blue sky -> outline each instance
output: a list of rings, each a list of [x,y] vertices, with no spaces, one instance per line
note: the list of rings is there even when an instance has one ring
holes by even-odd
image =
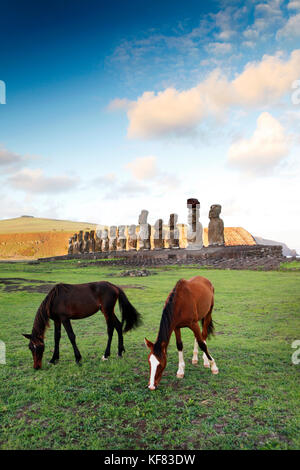
[[[171,212],[178,212],[180,222],[186,222],[186,198],[197,196],[201,203],[201,222],[205,227],[210,204],[221,203],[225,226],[242,226],[253,234],[285,242],[300,252],[299,199],[300,167],[299,163],[300,73],[300,1],[184,1],[78,1],[12,1],[1,7],[0,28],[0,79],[6,84],[6,104],[0,104],[0,195],[1,199],[0,218],[16,217],[23,214],[117,225],[135,223],[141,209],[148,209],[150,223],[161,217],[166,221]]]

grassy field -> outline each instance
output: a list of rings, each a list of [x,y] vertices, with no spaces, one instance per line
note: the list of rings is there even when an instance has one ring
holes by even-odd
[[[5,341],[7,352],[6,365],[0,365],[0,449],[276,449],[300,449],[299,380],[300,365],[291,364],[292,342],[300,338],[300,272],[258,272],[200,269],[196,267],[169,267],[153,269],[153,276],[138,278],[119,277],[121,269],[116,267],[100,266],[92,262],[83,268],[75,261],[36,264],[0,264],[0,340]],[[111,359],[105,362],[100,361],[107,341],[105,321],[101,313],[73,323],[78,345],[83,357],[83,363],[80,368],[74,363],[73,351],[65,332],[62,331],[60,363],[55,366],[48,364],[53,346],[53,324],[46,334],[46,347],[42,371],[33,371],[32,358],[22,333],[30,333],[35,313],[51,283],[63,282],[78,283],[105,279],[125,287],[126,295],[143,315],[143,326],[124,336],[126,352],[123,359],[117,359],[117,338],[114,334]],[[193,338],[191,330],[182,330],[186,367],[185,379],[176,379],[177,352],[173,335],[168,350],[168,364],[157,392],[147,390],[148,374],[147,351],[143,342],[144,336],[153,341],[156,337],[163,305],[167,295],[179,278],[188,278],[198,274],[208,277],[216,288],[214,316],[217,334],[209,341],[208,346],[221,372],[216,376],[202,366],[202,361],[196,366],[191,365]]]

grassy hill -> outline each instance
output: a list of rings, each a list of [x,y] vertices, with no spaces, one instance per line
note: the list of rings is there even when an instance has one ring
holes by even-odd
[[[39,218],[28,216],[20,216],[22,217],[14,218],[10,219],[0,220],[0,234],[19,233],[27,233],[59,231],[64,232],[75,232],[81,230],[87,231],[95,229],[97,225],[87,222],[76,222],[65,220],[52,219],[44,218]]]
[[[35,259],[41,257],[57,256],[66,254],[68,249],[68,239],[76,232],[80,230],[89,231],[96,228],[97,225],[86,222],[77,222],[62,220],[42,218],[38,218],[26,216],[16,218],[3,220],[0,221],[0,259],[14,260],[23,259]]]

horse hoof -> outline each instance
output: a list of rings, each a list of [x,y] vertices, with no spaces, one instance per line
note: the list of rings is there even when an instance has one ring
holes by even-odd
[[[109,359],[107,357],[103,356],[102,356],[101,360],[103,361],[107,361]]]
[[[177,378],[184,378],[184,374],[177,374]]]
[[[58,358],[57,360],[51,360],[47,363],[54,365],[58,363],[59,362]]]
[[[217,369],[213,369],[211,370],[212,374],[217,375],[219,372],[219,370]]]
[[[199,364],[198,363],[198,360],[192,360],[192,364],[195,365]]]
[[[209,365],[205,364],[204,363],[204,368],[210,368],[210,365],[208,364]]]

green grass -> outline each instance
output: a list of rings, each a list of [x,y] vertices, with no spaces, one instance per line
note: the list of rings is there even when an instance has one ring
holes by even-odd
[[[105,321],[101,313],[73,323],[78,345],[83,357],[82,368],[74,363],[73,351],[65,332],[62,332],[60,363],[54,366],[48,364],[53,346],[53,324],[46,334],[46,347],[42,371],[33,371],[32,358],[25,339],[20,335],[31,331],[34,315],[45,295],[21,290],[8,292],[0,288],[0,339],[7,344],[7,365],[0,365],[0,449],[7,449],[282,449],[299,449],[299,377],[300,365],[292,365],[292,341],[300,338],[299,306],[300,302],[300,272],[260,272],[202,269],[195,267],[173,267],[152,269],[159,274],[147,277],[127,278],[117,277],[123,268],[90,264],[82,269],[76,261],[35,264],[0,264],[0,278],[23,278],[18,287],[35,286],[39,281],[79,283],[105,279],[116,284],[141,286],[145,289],[125,288],[126,294],[143,316],[143,326],[124,336],[126,352],[123,359],[117,359],[117,334],[114,335],[111,358],[105,362],[100,361],[107,341]],[[221,372],[216,376],[202,366],[202,360],[196,367],[191,364],[193,341],[192,331],[186,329],[182,330],[186,366],[185,379],[176,379],[178,361],[174,335],[168,349],[168,363],[158,390],[152,393],[147,389],[148,375],[147,351],[142,339],[155,340],[165,299],[179,278],[188,278],[198,274],[208,277],[215,286],[215,308],[213,314],[217,334],[207,344]]]
[[[284,262],[280,264],[280,269],[283,270],[300,271],[300,261],[298,260],[293,260],[295,261]]]

